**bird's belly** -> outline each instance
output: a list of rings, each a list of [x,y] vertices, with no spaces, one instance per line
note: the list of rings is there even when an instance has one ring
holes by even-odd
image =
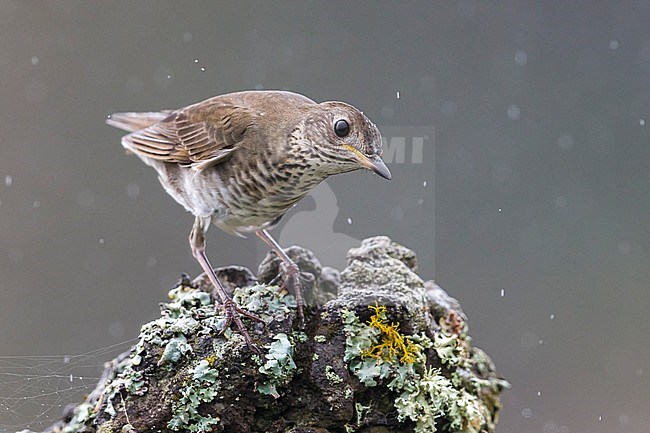
[[[322,179],[314,179],[308,183],[279,183],[267,184],[262,187],[251,179],[232,177],[219,170],[206,170],[198,172],[186,167],[149,160],[147,164],[154,167],[159,175],[159,179],[168,194],[195,216],[210,217],[213,224],[230,234],[239,234],[267,228],[271,226],[317,184]]]

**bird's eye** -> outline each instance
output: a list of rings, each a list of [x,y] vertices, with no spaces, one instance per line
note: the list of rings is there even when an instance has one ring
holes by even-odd
[[[342,138],[348,135],[350,131],[350,127],[347,121],[342,119],[337,121],[336,122],[334,126],[334,132],[335,132],[337,136]]]

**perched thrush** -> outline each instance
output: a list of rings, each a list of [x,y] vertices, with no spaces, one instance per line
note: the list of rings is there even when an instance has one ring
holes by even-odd
[[[226,294],[205,253],[205,234],[211,222],[232,235],[254,232],[282,259],[286,284],[294,287],[300,325],[304,325],[303,300],[300,287],[299,270],[268,232],[292,206],[329,176],[363,168],[368,169],[387,179],[391,178],[390,172],[380,157],[382,152],[381,136],[376,126],[357,108],[342,102],[317,103],[302,95],[281,91],[243,91],[214,97],[180,109],[145,113],[117,113],[108,117],[107,124],[131,132],[122,138],[122,145],[156,170],[162,185],[173,198],[196,217],[189,238],[192,252],[216,290],[226,314],[227,326],[234,322],[248,344],[254,346],[241,320],[241,315],[260,320],[236,305]]]

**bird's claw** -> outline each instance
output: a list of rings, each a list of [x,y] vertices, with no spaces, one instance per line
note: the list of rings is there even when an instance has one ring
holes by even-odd
[[[300,329],[304,329],[305,325],[304,310],[304,300],[302,294],[302,285],[300,279],[300,270],[295,263],[285,264],[283,273],[284,275],[284,280],[281,286],[282,289],[289,290],[289,285],[293,290],[297,305],[297,311],[299,326]]]
[[[261,323],[266,327],[266,324],[263,319],[256,315],[242,309],[236,303],[230,299],[228,299],[222,304],[220,304],[225,314],[225,324],[220,332],[223,333],[233,322],[244,338],[248,346],[259,355],[261,355],[261,351],[258,346],[254,344],[247,330],[244,326],[240,316],[243,316]]]

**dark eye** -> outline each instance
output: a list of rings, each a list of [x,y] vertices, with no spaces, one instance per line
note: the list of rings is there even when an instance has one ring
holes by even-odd
[[[342,138],[348,135],[350,131],[350,127],[347,121],[342,119],[337,121],[336,122],[334,126],[334,130],[337,136]]]

